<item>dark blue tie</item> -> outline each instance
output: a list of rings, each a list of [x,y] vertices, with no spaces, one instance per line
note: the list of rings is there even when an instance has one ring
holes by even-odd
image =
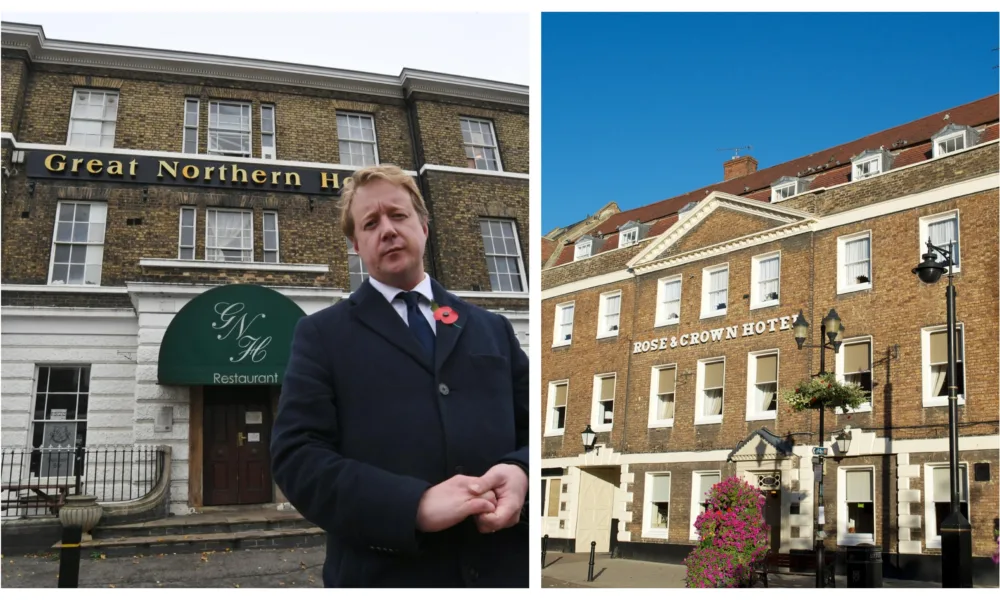
[[[412,291],[410,292],[401,292],[396,296],[402,298],[407,306],[407,319],[409,328],[426,351],[430,357],[434,357],[435,339],[435,335],[428,322],[420,310],[418,303],[421,296],[418,292]]]

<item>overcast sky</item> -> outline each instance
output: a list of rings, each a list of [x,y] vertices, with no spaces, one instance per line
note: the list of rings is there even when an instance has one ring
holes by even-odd
[[[525,85],[529,85],[529,20],[527,14],[354,13],[37,13],[4,11],[2,18],[6,21],[42,25],[47,38],[195,52],[261,59],[396,75],[405,67]]]

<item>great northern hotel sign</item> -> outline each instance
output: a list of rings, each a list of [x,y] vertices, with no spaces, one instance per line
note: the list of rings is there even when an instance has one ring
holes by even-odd
[[[334,171],[305,167],[216,160],[101,153],[57,152],[32,151],[26,155],[26,169],[28,178],[38,178],[115,183],[119,182],[152,185],[172,185],[219,188],[266,192],[286,192],[310,195],[339,195],[345,179],[353,174],[349,171]]]
[[[677,336],[665,337],[639,342],[634,342],[633,354],[706,344],[744,337],[767,334],[792,329],[791,325],[797,314],[790,317],[781,317],[706,330],[697,331]]]

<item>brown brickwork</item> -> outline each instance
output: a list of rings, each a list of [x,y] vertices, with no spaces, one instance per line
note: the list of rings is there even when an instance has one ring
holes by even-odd
[[[707,461],[695,463],[646,464],[629,464],[629,472],[634,474],[634,481],[628,488],[633,494],[633,500],[631,504],[632,520],[626,524],[626,530],[631,533],[633,541],[682,544],[694,546],[696,542],[690,540],[693,472],[698,471],[719,471],[723,479],[736,474],[735,464],[726,462]],[[669,472],[671,486],[668,513],[668,539],[664,539],[642,537],[643,512],[645,505],[645,476],[651,472],[656,473]]]
[[[416,103],[419,125],[426,163],[466,168],[468,165],[464,150],[460,119],[464,117],[487,120],[494,124],[502,166],[505,172],[528,173],[528,154],[529,132],[527,111],[511,110],[506,111],[456,104],[433,103],[424,101]]]
[[[2,101],[2,131],[14,132],[20,120],[25,87],[27,83],[29,66],[26,59],[18,56],[8,56],[5,50],[2,61]]]

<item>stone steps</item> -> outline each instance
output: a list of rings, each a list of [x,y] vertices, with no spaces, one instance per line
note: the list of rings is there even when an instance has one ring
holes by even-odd
[[[85,559],[90,553],[95,552],[111,557],[181,553],[274,548],[312,547],[324,544],[326,539],[325,534],[320,527],[283,527],[275,529],[259,529],[205,533],[191,533],[156,535],[145,535],[95,538],[81,543],[82,554]],[[52,549],[58,551],[61,547],[61,543],[56,543]]]
[[[296,512],[253,514],[205,514],[176,517],[141,523],[107,526],[97,526],[93,532],[94,540],[142,537],[160,537],[167,536],[217,534],[253,531],[271,531],[289,529],[305,529],[313,526]]]

